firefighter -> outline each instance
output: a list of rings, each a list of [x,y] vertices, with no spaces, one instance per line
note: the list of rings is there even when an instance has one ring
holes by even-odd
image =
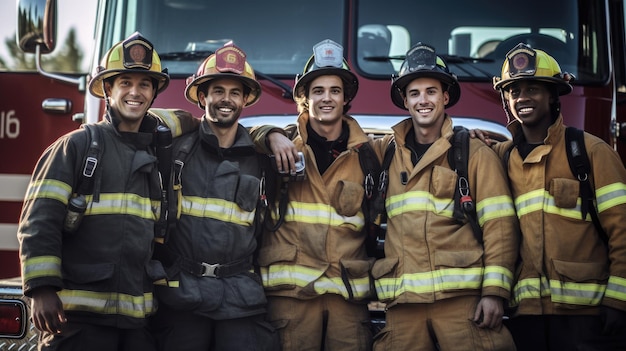
[[[504,304],[509,298],[519,239],[518,225],[504,170],[496,154],[487,146],[475,139],[464,145],[469,155],[463,162],[467,170],[467,177],[462,177],[450,166],[448,154],[452,152],[454,132],[451,117],[444,111],[459,101],[461,92],[458,81],[432,47],[419,42],[408,51],[397,76],[392,79],[391,99],[396,106],[409,112],[412,116],[392,127],[394,134],[375,140],[375,148],[381,155],[395,138],[395,151],[389,167],[386,206],[388,218],[384,247],[385,258],[377,260],[372,271],[379,299],[387,304],[386,326],[376,337],[374,350],[515,350],[511,334],[502,324]],[[469,211],[458,220],[454,214],[456,191],[471,197],[476,211]],[[475,232],[471,220],[481,227]]]
[[[103,121],[90,127],[96,137],[91,139],[89,131],[81,129],[62,136],[45,150],[37,164],[27,191],[18,230],[24,294],[32,299],[32,322],[40,332],[39,350],[154,350],[154,342],[147,328],[146,317],[155,311],[152,289],[153,281],[163,276],[158,274],[158,264],[151,260],[154,228],[161,193],[154,154],[151,146],[158,120],[145,114],[157,95],[167,87],[169,79],[152,44],[138,32],[115,45],[107,52],[89,84],[89,93],[106,101],[106,113]],[[91,154],[90,139],[101,152]],[[92,179],[79,176],[93,171]]]
[[[246,54],[230,41],[203,61],[194,76],[188,78],[185,93],[186,99],[204,111],[198,131],[176,139],[172,147],[176,167],[174,173],[176,195],[172,198],[178,202],[179,216],[175,230],[164,243],[156,246],[157,256],[164,262],[169,280],[167,285],[157,287],[156,294],[160,303],[158,312],[151,323],[159,350],[278,350],[278,335],[266,319],[266,300],[260,278],[253,270],[253,257],[257,247],[257,233],[263,220],[264,175],[268,159],[257,154],[247,129],[238,123],[243,109],[257,102],[261,94],[261,86],[256,80],[254,71],[246,59]]]
[[[272,230],[265,233],[259,257],[263,282],[268,297],[269,319],[279,327],[283,350],[370,350],[372,341],[367,303],[373,295],[369,273],[374,260],[366,254],[364,228],[365,224],[361,204],[364,194],[364,176],[359,162],[359,147],[369,141],[368,137],[353,118],[346,114],[358,90],[358,81],[343,58],[343,47],[330,40],[324,40],[313,47],[314,53],[305,65],[303,74],[297,76],[293,90],[294,99],[298,105],[297,127],[288,134],[304,157],[305,170],[300,178],[297,173],[286,182],[285,198],[279,195],[280,200],[273,217],[277,219]],[[261,148],[269,141],[267,152],[275,155],[279,170],[288,173],[294,171],[294,161],[298,156],[283,146],[285,136],[260,128],[254,134]]]
[[[519,350],[567,350],[581,349],[624,350],[626,346],[626,225],[626,171],[617,153],[602,140],[588,133],[584,133],[584,142],[590,164],[590,177],[601,230],[595,226],[589,215],[581,216],[581,208],[585,203],[579,182],[568,167],[569,162],[566,150],[566,129],[560,109],[559,96],[569,94],[572,90],[570,74],[562,72],[556,60],[545,52],[520,43],[508,53],[502,67],[501,77],[494,77],[494,88],[500,92],[513,140],[495,145],[495,149],[502,157],[508,152],[508,173],[522,231],[521,257],[513,295],[513,303],[517,308],[515,316],[508,323]],[[605,232],[607,242],[603,241],[601,231]]]

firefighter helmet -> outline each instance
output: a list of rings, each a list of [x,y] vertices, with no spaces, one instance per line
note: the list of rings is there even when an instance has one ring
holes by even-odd
[[[551,56],[542,50],[534,49],[525,43],[520,43],[508,52],[504,61],[501,72],[501,77],[493,77],[493,84],[495,90],[502,90],[515,81],[524,80],[533,80],[542,81],[556,86],[559,95],[566,95],[572,91],[572,87],[569,82],[571,75],[562,73],[558,62]]]
[[[420,42],[415,45],[407,52],[406,57],[399,70],[398,76],[392,77],[391,92],[391,98],[393,103],[398,107],[406,110],[404,103],[404,92],[407,85],[415,79],[427,77],[436,79],[448,86],[449,100],[446,107],[450,107],[457,103],[460,98],[461,90],[456,75],[450,72],[445,61],[441,57],[436,55],[435,50],[432,46]]]
[[[343,56],[343,47],[339,44],[327,38],[313,47],[314,54],[310,57],[306,64],[302,74],[296,75],[293,92],[294,100],[305,95],[305,86],[318,77],[325,75],[336,75],[340,77],[344,84],[344,92],[347,103],[355,97],[358,90],[358,80],[355,74],[351,72],[350,68]]]
[[[222,78],[233,78],[241,80],[243,84],[250,88],[250,92],[245,107],[250,106],[257,102],[261,94],[261,86],[257,80],[253,69],[247,61],[245,53],[231,41],[229,41],[202,62],[197,71],[194,75],[187,78],[185,93],[186,99],[190,102],[196,104],[203,110],[204,107],[198,98],[198,87],[202,84],[211,80]]]
[[[158,94],[168,86],[170,79],[166,69],[162,69],[161,62],[157,52],[154,49],[152,44],[138,32],[135,32],[125,40],[118,43],[111,48],[102,59],[100,64],[96,69],[95,73],[89,84],[89,90],[92,95],[100,98],[104,98],[103,81],[109,78],[125,73],[140,73],[148,75],[157,81],[156,93]]]

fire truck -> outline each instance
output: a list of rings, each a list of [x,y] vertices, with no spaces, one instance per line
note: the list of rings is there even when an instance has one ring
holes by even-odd
[[[507,137],[506,120],[499,94],[492,88],[492,76],[498,76],[506,53],[518,43],[525,42],[554,56],[564,70],[576,76],[573,92],[561,99],[565,123],[585,130],[602,138],[619,152],[623,162],[626,158],[626,53],[624,0],[579,0],[475,1],[337,0],[298,1],[288,0],[255,1],[170,0],[99,0],[92,29],[94,44],[93,56],[88,57],[92,71],[109,47],[138,30],[153,43],[171,77],[171,83],[155,102],[154,107],[185,109],[199,116],[203,113],[184,99],[185,79],[194,73],[202,60],[226,42],[231,40],[245,51],[264,90],[260,101],[245,111],[241,122],[247,126],[261,124],[286,125],[295,121],[297,114],[292,95],[294,77],[302,71],[314,45],[324,39],[332,39],[344,46],[344,56],[359,79],[359,91],[350,111],[367,132],[376,136],[389,132],[391,126],[409,115],[392,104],[389,93],[391,78],[397,72],[408,49],[418,41],[434,46],[461,82],[461,101],[447,111],[457,124],[483,129]],[[34,166],[42,151],[58,137],[86,123],[97,122],[103,114],[103,102],[86,92],[90,74],[70,75],[45,70],[39,65],[42,55],[53,53],[57,44],[57,0],[17,0],[17,43],[23,52],[34,55],[39,72],[0,72],[0,233],[0,278],[19,277],[16,233],[24,193]],[[18,278],[0,282],[0,324],[0,350],[10,349],[15,342],[26,348],[33,334],[28,321],[28,304],[23,301]]]

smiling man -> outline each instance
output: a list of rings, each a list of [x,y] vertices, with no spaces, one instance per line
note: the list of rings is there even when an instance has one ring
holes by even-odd
[[[283,351],[298,350],[342,350],[367,351],[371,349],[372,335],[368,327],[369,313],[366,302],[373,296],[372,282],[369,273],[374,260],[368,256],[365,245],[366,236],[364,216],[361,207],[364,194],[364,176],[359,159],[359,147],[370,140],[354,119],[346,114],[358,89],[358,81],[343,58],[343,47],[337,43],[327,39],[314,46],[313,54],[305,66],[303,74],[297,76],[294,88],[294,99],[298,105],[297,128],[290,129],[290,137],[305,159],[304,177],[286,182],[286,196],[282,198],[274,217],[279,219],[274,231],[265,232],[259,258],[263,282],[268,297],[269,317],[275,325],[279,325]],[[271,153],[276,155],[279,169],[292,169],[295,156],[281,139],[288,139],[279,133],[269,133]],[[260,147],[265,146],[266,135],[261,127],[255,135]]]
[[[39,350],[154,350],[154,343],[147,327],[146,317],[156,311],[152,290],[153,281],[164,276],[148,275],[158,266],[151,260],[155,221],[159,215],[157,211],[161,193],[153,140],[159,121],[146,113],[157,95],[168,86],[169,76],[162,69],[159,57],[150,42],[138,32],[108,50],[89,85],[90,94],[106,100],[106,114],[103,121],[62,136],[45,151],[36,165],[26,196],[18,230],[24,294],[32,298],[32,318],[34,326],[40,330]],[[73,222],[72,208],[68,203],[81,200],[84,205],[81,221]],[[92,170],[93,178],[81,177]],[[97,141],[97,150],[88,146]]]
[[[571,139],[567,136],[577,130],[564,125],[560,96],[572,93],[571,75],[562,71],[556,60],[545,52],[520,43],[509,52],[504,60],[500,77],[494,77],[494,88],[500,92],[513,140],[496,144],[493,149],[505,159],[522,233],[519,267],[513,295],[513,303],[517,311],[507,323],[520,350],[563,350],[584,349],[623,350],[626,344],[626,191],[626,171],[617,153],[601,139],[588,133],[582,133],[582,139]],[[571,174],[569,151],[574,155],[586,150],[588,169],[585,177]],[[578,144],[576,149],[571,147],[572,143]],[[589,188],[584,186],[585,178]],[[572,164],[579,165],[572,159]]]
[[[468,157],[460,161],[467,164],[467,180],[449,164],[449,154],[454,152],[455,136],[451,119],[444,111],[459,101],[461,89],[456,78],[431,46],[418,43],[408,52],[397,77],[392,81],[391,98],[396,106],[409,111],[411,117],[392,127],[394,134],[374,141],[376,151],[382,156],[394,138],[396,146],[388,172],[389,183],[385,205],[388,217],[384,248],[385,258],[377,260],[372,271],[379,300],[387,303],[386,326],[376,338],[374,350],[515,350],[511,335],[502,325],[504,303],[509,299],[519,239],[518,225],[504,170],[496,154],[476,138],[466,145]],[[458,201],[455,195],[464,182],[469,185],[469,195],[475,204],[478,232],[467,218],[469,212],[458,218],[454,210]]]

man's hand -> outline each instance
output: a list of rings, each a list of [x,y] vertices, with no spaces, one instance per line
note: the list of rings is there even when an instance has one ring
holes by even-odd
[[[491,146],[496,143],[497,143],[497,141],[490,138],[490,134],[489,131],[477,129],[469,129],[469,134],[471,138],[477,138],[487,145],[487,146]]]
[[[295,173],[296,168],[295,163],[298,158],[298,151],[291,140],[279,132],[270,132],[267,137],[268,143],[272,153],[275,157],[276,164],[278,172],[284,172],[288,171],[291,173]]]
[[[55,289],[51,287],[40,287],[32,291],[32,299],[31,308],[32,318],[34,325],[38,330],[53,333],[60,333],[63,325],[67,322],[61,301],[56,293]]]
[[[499,330],[502,325],[502,319],[504,312],[503,302],[502,298],[495,296],[486,296],[481,298],[478,304],[472,321],[480,328],[486,328]]]

